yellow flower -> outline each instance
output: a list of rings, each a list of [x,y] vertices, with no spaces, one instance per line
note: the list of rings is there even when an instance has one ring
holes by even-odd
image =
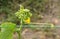
[[[29,24],[30,22],[30,18],[29,18],[25,20],[26,21],[24,22]]]

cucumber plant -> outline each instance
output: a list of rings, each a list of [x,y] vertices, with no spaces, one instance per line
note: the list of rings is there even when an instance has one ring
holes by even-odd
[[[1,24],[0,37],[0,39],[13,39],[12,36],[13,38],[13,33],[16,32],[18,33],[19,37],[18,39],[21,39],[21,30],[24,23],[28,23],[29,25],[30,21],[30,18],[32,15],[30,11],[31,10],[26,9],[21,5],[20,4],[20,8],[15,14],[18,18],[19,20],[20,18],[20,22],[21,24],[19,28],[16,27],[16,24],[10,22],[6,22]]]
[[[18,30],[19,39],[21,39],[21,32],[23,24],[25,23],[29,24],[30,22],[30,18],[32,15],[30,11],[31,10],[26,9],[21,5],[20,4],[20,8],[15,14],[18,18],[19,20],[20,18],[20,28],[18,29],[19,31]]]

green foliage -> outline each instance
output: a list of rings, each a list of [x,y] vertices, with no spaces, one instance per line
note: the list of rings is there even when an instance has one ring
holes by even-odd
[[[21,5],[20,4],[20,8],[15,14],[20,20],[21,25],[20,26],[19,31],[17,32],[19,36],[19,39],[21,39],[21,30],[24,23],[26,19],[30,18],[32,15],[30,11],[31,10],[26,9]]]
[[[8,39],[12,39],[12,38],[14,31],[18,31],[17,32],[19,36],[19,38],[17,39],[21,39],[21,31],[23,23],[23,21],[31,17],[32,16],[31,12],[27,9],[23,9],[25,8],[22,6],[20,6],[20,10],[18,10],[15,14],[20,20],[21,23],[20,28],[17,29],[16,26],[16,24],[9,22],[2,23],[1,26],[0,39]],[[5,38],[3,38],[3,37],[4,37]]]
[[[2,23],[1,26],[0,38],[1,39],[12,39],[13,34],[16,28],[16,24],[9,22],[4,22],[6,23]]]
[[[20,10],[19,10],[15,13],[18,18],[23,21],[24,21],[32,16],[31,12],[29,11],[31,10],[25,9],[24,8],[21,4],[20,6]]]

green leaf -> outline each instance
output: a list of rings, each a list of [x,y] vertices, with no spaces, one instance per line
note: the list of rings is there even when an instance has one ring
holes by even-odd
[[[1,25],[2,29],[1,27],[0,38],[1,39],[12,39],[12,37],[16,27],[16,24],[10,22],[6,22],[2,24]]]

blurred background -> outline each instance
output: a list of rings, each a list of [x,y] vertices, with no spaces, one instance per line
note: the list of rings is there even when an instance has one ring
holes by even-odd
[[[59,22],[60,18],[60,0],[0,0],[0,24],[2,22],[9,21],[13,22],[17,24],[19,24],[19,19],[17,19],[16,15],[15,17],[15,13],[18,9],[19,10],[20,5],[22,5],[26,8],[31,10],[32,14],[33,14],[31,18],[31,21],[37,23],[46,23],[47,22],[55,24],[59,24],[60,20]]]
[[[8,21],[8,22],[13,22],[13,23],[16,23],[18,25],[20,24],[20,20],[15,16],[15,12],[17,12],[19,9],[20,8],[20,5],[23,5],[25,9],[26,8],[26,9],[29,9],[31,12],[32,13],[31,21],[32,23],[51,23],[55,25],[60,25],[60,0],[0,0],[0,25],[2,22],[7,22]],[[47,33],[47,35],[50,35],[50,33],[52,33],[50,39],[60,39],[60,28],[56,28],[57,30],[56,30],[57,31],[52,33],[52,31],[49,31],[50,33]],[[31,33],[32,33],[29,37],[31,38],[34,33],[34,36],[38,37],[34,39],[39,39],[38,34],[39,36],[42,36],[42,39],[45,38],[44,36],[46,36],[46,35],[44,35],[46,32],[41,32],[41,31],[32,31]],[[27,33],[29,33],[27,36],[28,37],[29,34],[30,34],[30,29],[29,30],[28,29],[26,29]],[[23,36],[26,36],[26,34],[23,33],[24,35]],[[53,34],[57,32],[58,34]],[[46,38],[47,39],[50,37],[48,36],[48,38]],[[57,38],[54,37],[55,35]],[[51,38],[51,37],[53,37],[53,38]],[[52,36],[52,35],[54,35]],[[25,38],[27,38],[25,37]],[[55,30],[54,30],[55,31]],[[25,32],[25,31],[24,32]],[[33,33],[32,33],[33,32]],[[57,36],[56,35],[57,35]],[[31,36],[31,37],[30,37]],[[28,39],[28,38],[27,39]]]

